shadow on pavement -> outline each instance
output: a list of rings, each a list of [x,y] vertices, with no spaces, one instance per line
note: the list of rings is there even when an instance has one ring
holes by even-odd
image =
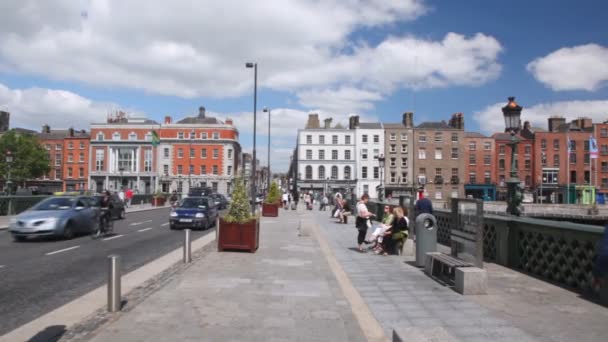
[[[55,325],[47,327],[28,340],[28,342],[55,342],[60,340],[62,336],[66,333],[66,325]]]

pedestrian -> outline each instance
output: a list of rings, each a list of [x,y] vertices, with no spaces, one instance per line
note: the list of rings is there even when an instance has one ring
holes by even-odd
[[[348,216],[351,215],[351,209],[350,205],[347,200],[342,199],[341,201],[342,205],[342,209],[340,211],[339,215],[340,221],[338,222],[345,224],[346,224],[348,220]]]
[[[287,192],[284,192],[282,195],[282,199],[283,207],[284,209],[288,209],[288,196]]]
[[[130,207],[131,205],[132,199],[134,194],[132,189],[128,188],[125,195],[127,200],[127,207]]]
[[[119,192],[118,191],[118,196],[123,204],[124,204],[126,199],[124,189],[121,188]]]
[[[325,211],[328,205],[328,201],[329,202],[327,197],[324,193],[321,201],[321,208],[322,208],[321,210]]]
[[[415,214],[416,218],[419,215],[424,213],[433,214],[433,209],[432,202],[427,198],[422,195],[421,195],[420,199],[416,202],[415,207]]]
[[[367,229],[371,227],[371,223],[370,218],[376,215],[369,212],[367,208],[367,204],[369,200],[369,194],[363,194],[361,199],[357,205],[357,212],[356,227],[358,231],[358,235],[357,240],[359,252],[365,253],[364,244],[367,232]]]

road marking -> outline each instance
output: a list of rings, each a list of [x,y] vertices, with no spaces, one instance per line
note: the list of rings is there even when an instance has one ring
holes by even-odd
[[[138,232],[143,232],[153,229],[153,227],[149,227],[142,229],[138,230]]]
[[[169,225],[169,222],[161,224],[161,228],[163,226],[165,226]]]
[[[76,249],[81,247],[78,245],[76,246],[74,246],[67,248],[55,251],[47,253],[45,254],[48,256],[60,253],[71,250]]]
[[[135,222],[130,224],[130,226],[135,226],[140,225],[146,223],[152,222],[152,220],[146,220],[148,221],[139,222]]]
[[[121,234],[119,235],[117,235],[103,239],[103,241],[107,241],[119,238],[125,236]]]

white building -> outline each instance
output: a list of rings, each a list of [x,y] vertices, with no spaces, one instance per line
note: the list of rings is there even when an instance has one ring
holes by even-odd
[[[356,140],[355,147],[356,164],[357,172],[356,174],[357,182],[356,194],[368,194],[375,199],[378,195],[378,187],[382,184],[381,180],[386,169],[381,167],[378,158],[384,155],[384,129],[382,123],[359,123],[358,115],[350,118],[349,126],[352,130],[354,128]]]
[[[333,193],[338,192],[345,193],[350,192],[355,185],[355,135],[353,130],[337,126],[331,127],[331,119],[326,119],[322,128],[319,124],[318,114],[310,114],[306,128],[298,130],[297,151],[298,192],[311,191],[315,193]]]

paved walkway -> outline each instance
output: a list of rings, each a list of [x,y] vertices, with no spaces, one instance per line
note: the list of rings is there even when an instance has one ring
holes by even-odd
[[[131,311],[121,314],[117,320],[105,327],[92,341],[98,342],[131,341],[366,341],[364,336],[314,236],[298,237],[296,229],[299,224],[299,216],[296,211],[281,211],[279,218],[263,218],[261,223],[260,248],[255,254],[240,252],[211,252]]]

